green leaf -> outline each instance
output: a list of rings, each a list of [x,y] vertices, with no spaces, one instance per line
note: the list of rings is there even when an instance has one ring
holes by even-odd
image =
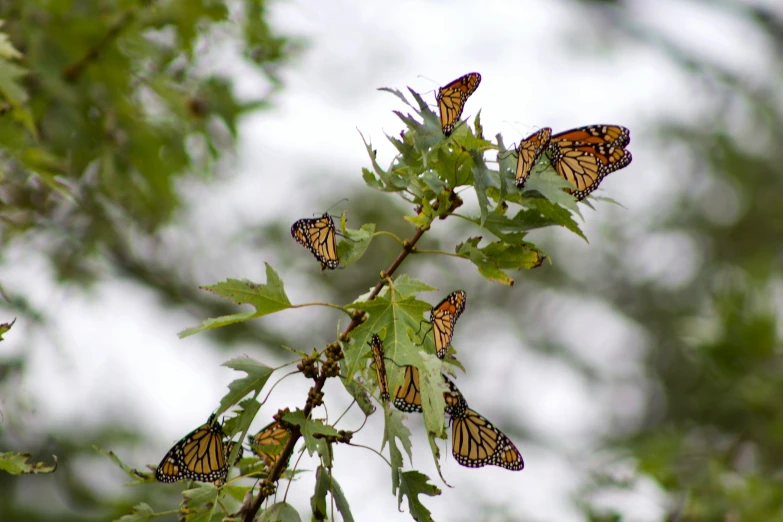
[[[396,89],[387,87],[381,87],[376,90],[384,92],[388,92],[394,95],[399,98],[402,102],[410,107],[415,110],[415,108],[408,101],[402,93],[402,92]]]
[[[248,398],[239,402],[239,409],[235,411],[240,415],[227,419],[223,424],[223,432],[229,437],[243,431],[242,439],[248,430],[261,406],[259,402],[252,398]]]
[[[348,392],[356,401],[363,413],[367,416],[371,415],[376,411],[376,407],[372,402],[366,389],[353,380],[349,382],[346,378],[345,366],[341,366],[341,377],[343,377],[342,381],[345,388]]]
[[[489,201],[487,195],[487,189],[491,187],[497,187],[498,183],[493,177],[493,172],[488,169],[480,152],[476,150],[470,150],[471,157],[473,158],[474,166],[472,172],[474,185],[479,205],[481,218],[479,223],[483,226],[488,214],[489,206]],[[495,178],[499,174],[495,172]]]
[[[527,181],[525,187],[523,194],[530,191],[539,193],[552,202],[575,212],[581,216],[575,197],[567,193],[562,189],[574,189],[574,185],[562,178],[550,169],[539,172],[532,172]]]
[[[201,506],[213,502],[217,499],[218,491],[217,487],[213,484],[209,483],[202,483],[197,487],[183,491],[183,495],[188,506],[192,508]]]
[[[118,519],[118,522],[145,522],[151,519],[155,514],[151,507],[145,503],[141,503],[134,506],[132,512]]]
[[[325,424],[323,419],[305,419],[303,411],[298,409],[294,412],[289,413],[284,416],[285,421],[300,427],[300,431],[305,440],[305,444],[310,456],[317,450],[319,439],[315,438],[314,434],[318,433],[323,435],[336,436],[338,433],[336,429],[329,425]]]
[[[363,224],[359,230],[349,229],[346,226],[346,217],[344,212],[341,218],[341,231],[348,239],[340,241],[337,247],[337,251],[340,262],[343,267],[348,267],[362,257],[372,240],[375,229],[375,224],[371,223]]]
[[[350,304],[348,308],[366,311],[367,319],[351,333],[351,345],[344,352],[347,378],[349,383],[361,366],[366,365],[364,357],[369,351],[368,342],[373,334],[383,330],[387,331],[384,341],[385,355],[398,365],[413,364],[420,367],[419,348],[413,343],[407,333],[408,328],[416,330],[424,313],[430,309],[430,305],[413,297],[399,298],[396,292],[391,292],[391,299],[386,295],[379,295],[372,301],[357,302]]]
[[[406,274],[398,276],[394,281],[394,289],[397,294],[399,294],[400,298],[405,298],[421,292],[430,292],[435,291],[438,289],[418,280],[413,278]]]
[[[0,31],[0,58],[11,59],[18,59],[22,57],[22,54],[16,49],[14,47],[8,39],[8,35]],[[1,28],[5,21],[0,20],[0,26]]]
[[[16,81],[27,75],[27,70],[21,67],[11,63],[3,59],[0,59],[0,93],[12,106],[21,106],[27,101],[28,97],[26,92],[22,86]]]
[[[419,368],[419,384],[426,431],[441,438],[445,437],[445,419],[444,415],[445,401],[443,394],[449,390],[441,374],[442,361],[433,354],[421,354],[422,364]]]
[[[210,522],[216,510],[219,490],[212,483],[206,483],[191,489],[185,490],[182,494],[184,498],[181,504],[181,510],[188,513],[184,520],[187,522]]]
[[[225,362],[222,366],[228,367],[238,371],[246,372],[247,376],[231,382],[228,386],[229,392],[222,398],[216,415],[219,415],[226,411],[233,405],[238,403],[242,398],[251,393],[259,394],[274,370],[247,356],[241,356]]]
[[[423,173],[420,177],[426,186],[435,194],[437,194],[446,189],[446,185],[440,178],[436,172],[430,170]]]
[[[407,185],[407,180],[401,178],[397,175],[384,170],[376,161],[376,155],[372,145],[365,140],[364,136],[360,133],[371,161],[375,174],[379,177],[383,184],[381,190],[389,192],[396,192],[404,189]]]
[[[330,478],[328,473],[324,470],[323,466],[318,466],[316,473],[316,481],[314,493],[310,501],[312,511],[314,520],[327,520],[328,518],[326,499],[326,495],[329,490],[329,482]]]
[[[248,492],[254,490],[254,486],[251,485],[247,486],[242,486],[229,483],[223,487],[223,491],[229,496],[235,500],[240,503],[243,502]]]
[[[384,433],[381,450],[382,451],[388,441],[389,445],[389,451],[392,468],[392,492],[395,494],[400,483],[400,470],[403,465],[403,461],[402,454],[397,444],[398,439],[409,458],[409,462],[412,458],[410,437],[411,433],[403,423],[403,413],[395,409],[389,408],[385,408],[385,418]]]
[[[428,483],[428,477],[417,471],[406,471],[401,474],[399,491],[397,495],[398,501],[398,508],[402,501],[404,495],[408,498],[408,505],[409,511],[413,519],[419,522],[427,522],[432,521],[429,510],[418,500],[418,495],[422,494],[430,496],[436,496],[441,494],[441,490],[435,486]]]
[[[267,284],[257,284],[247,280],[229,279],[216,285],[201,287],[220,296],[231,300],[237,304],[249,304],[255,307],[256,311],[241,313],[205,320],[200,326],[188,329],[178,334],[180,338],[216,328],[266,315],[290,308],[291,304],[285,292],[282,280],[270,265],[266,264]]]
[[[4,452],[0,454],[0,471],[4,471],[13,475],[53,473],[57,467],[57,456],[53,455],[54,464],[50,466],[45,465],[43,462],[33,463],[26,462],[32,455],[13,452]]]
[[[362,176],[364,180],[368,187],[378,190],[383,190],[384,185],[369,169],[362,167]]]
[[[456,247],[456,254],[467,258],[476,265],[481,275],[490,280],[513,286],[514,282],[503,270],[539,267],[543,261],[544,256],[530,244],[524,243],[513,245],[500,241],[491,243],[483,248],[478,248],[481,236],[470,238]]]
[[[339,484],[334,476],[330,476],[330,491],[337,507],[343,518],[343,522],[353,522],[353,519],[348,502]]]
[[[3,335],[10,330],[13,325],[15,324],[16,318],[9,323],[0,323],[0,341],[4,340],[3,339]]]
[[[280,502],[275,504],[261,512],[259,522],[301,522],[298,512],[291,505],[284,502]]]

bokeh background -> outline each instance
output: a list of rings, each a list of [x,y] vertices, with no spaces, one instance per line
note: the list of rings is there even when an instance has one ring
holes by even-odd
[[[411,86],[433,102],[436,87],[472,70],[482,73],[482,84],[468,102],[465,117],[480,112],[486,135],[517,141],[543,125],[560,130],[591,123],[617,123],[631,128],[634,163],[604,180],[598,193],[622,203],[582,206],[589,244],[562,228],[535,232],[529,238],[548,253],[553,263],[517,275],[514,288],[487,282],[467,263],[442,257],[413,257],[402,268],[442,290],[424,297],[434,303],[450,290],[464,288],[470,298],[453,343],[468,372],[457,380],[472,405],[510,435],[526,458],[523,472],[462,468],[448,455],[443,474],[453,489],[439,482],[420,420],[413,417],[414,467],[431,476],[444,494],[423,500],[436,520],[625,521],[783,521],[783,371],[778,323],[783,307],[783,90],[783,7],[773,0],[557,1],[358,1],[2,0],[2,29],[22,55],[0,68],[0,218],[0,322],[18,318],[0,349],[0,450],[30,452],[38,460],[60,457],[56,474],[21,478],[0,474],[0,520],[106,520],[119,517],[142,499],[159,511],[175,507],[180,486],[124,487],[127,477],[91,446],[111,449],[132,465],[156,464],[173,442],[204,421],[236,374],[219,364],[243,352],[274,366],[290,359],[282,344],[305,350],[333,341],[338,313],[304,308],[179,341],[176,333],[207,318],[236,310],[196,288],[235,276],[263,282],[265,261],[280,273],[292,302],[329,301],[346,304],[368,289],[397,252],[396,244],[381,236],[352,268],[321,275],[313,259],[287,234],[291,222],[339,203],[331,212],[347,210],[351,228],[367,223],[410,237],[401,200],[365,188],[360,169],[369,164],[359,132],[372,141],[383,166],[395,153],[383,134],[397,135],[403,126],[391,111],[404,109],[396,98],[375,88]],[[409,520],[390,493],[388,465],[367,450],[339,447],[333,468],[357,520]],[[303,405],[308,383],[296,376],[278,385],[257,419],[259,429],[279,407]],[[449,249],[475,231],[448,221],[434,227],[421,247]],[[287,499],[307,518],[314,474],[305,473],[290,488]],[[371,415],[357,441],[380,449],[382,417]],[[336,384],[326,389],[330,418],[350,403],[346,393]],[[364,419],[354,408],[337,427],[354,430]],[[314,469],[317,463],[304,458],[299,467]],[[14,81],[29,98],[8,87]]]

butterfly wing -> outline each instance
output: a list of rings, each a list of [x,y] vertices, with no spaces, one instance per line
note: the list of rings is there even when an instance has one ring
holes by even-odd
[[[630,142],[630,132],[628,128],[616,125],[599,124],[580,127],[559,133],[550,137],[554,141],[569,141],[589,145],[598,145],[602,144],[622,148],[626,147]]]
[[[581,145],[575,142],[561,141],[559,142],[550,142],[549,149],[551,156],[550,160],[557,174],[574,185],[576,189],[568,189],[578,200],[582,200],[597,188],[605,176],[630,164],[632,160],[632,156],[630,152],[624,149],[605,145]]]
[[[327,268],[334,269],[339,265],[339,260],[337,254],[335,225],[332,219],[328,214],[324,214],[321,218],[315,219],[301,219],[297,221],[292,225],[291,232],[292,237],[299,243],[308,248],[311,252],[321,264],[322,270]]]
[[[205,482],[224,482],[227,475],[228,469],[226,458],[226,449],[223,440],[225,436],[219,423],[214,422],[214,414],[206,423],[190,433],[174,445],[161,462],[156,470],[155,477],[161,482],[175,482],[183,479],[187,479]]]
[[[423,412],[419,380],[419,370],[414,366],[406,366],[405,374],[403,384],[398,387],[395,393],[394,406],[401,411],[412,413],[419,413]],[[461,394],[452,381],[444,375],[443,377],[449,387],[449,391],[444,393],[444,398],[446,402],[445,413],[453,416],[461,409],[467,409],[467,404]]]
[[[406,366],[403,383],[396,388],[393,404],[396,408],[404,412],[422,412],[420,387],[418,369],[412,366]]]
[[[455,459],[461,465],[474,468],[489,465],[499,466],[511,470],[520,470],[524,468],[524,462],[520,453],[508,437],[481,415],[470,408],[466,408],[462,413],[454,416],[452,426],[452,452]]]
[[[451,82],[443,87],[439,88],[436,98],[439,108],[442,131],[445,136],[450,136],[456,123],[460,119],[464,106],[469,96],[476,90],[480,83],[481,79],[481,74],[473,72],[465,75]]]
[[[545,127],[525,138],[520,144],[517,150],[517,164],[515,176],[515,180],[516,186],[520,188],[524,187],[526,181],[533,167],[545,150],[550,140],[552,129]]]
[[[384,350],[382,342],[377,334],[373,334],[370,344],[373,355],[375,367],[376,367],[377,379],[381,393],[380,395],[382,401],[387,402],[390,400],[387,377],[384,360]]]
[[[230,455],[237,443],[233,441],[229,441],[225,446],[225,458],[228,463]],[[234,466],[243,458],[244,449],[240,444],[237,455],[231,463],[232,466]]]
[[[444,359],[453,337],[455,324],[461,314],[464,310],[466,303],[466,292],[459,290],[448,295],[439,303],[431,309],[430,316],[436,350],[436,354],[440,359]]]
[[[249,441],[250,447],[254,454],[261,458],[269,468],[272,468],[279,460],[282,449],[287,442],[290,436],[290,432],[279,423],[275,421],[264,427],[255,435]]]

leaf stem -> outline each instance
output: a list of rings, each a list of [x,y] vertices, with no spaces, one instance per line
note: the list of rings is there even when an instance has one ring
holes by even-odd
[[[442,255],[459,258],[460,259],[469,259],[464,256],[457,254],[443,251],[435,250],[417,250],[413,254],[435,254]]]
[[[305,307],[312,306],[321,306],[333,308],[337,309],[341,311],[350,316],[351,314],[346,308],[332,303],[320,302],[314,302],[310,303],[306,303],[295,305],[290,305],[292,309]]]
[[[387,460],[385,456],[373,448],[364,445],[351,443],[348,443],[348,445],[352,446],[366,449],[371,451],[375,453],[381,457],[389,466],[391,469],[392,465],[388,460]]]
[[[402,245],[403,241],[397,236],[394,234],[390,232],[384,231],[378,231],[373,234],[373,237],[378,236],[385,235],[391,237],[397,241],[398,243]]]
[[[277,461],[266,479],[274,484],[278,481],[301,435],[299,430],[296,426],[290,436]],[[414,234],[385,272],[386,277],[391,277],[410,253],[413,247],[423,235],[426,230],[418,227]],[[252,522],[267,496],[261,490],[245,511],[242,505],[241,513],[243,522]],[[362,317],[357,315],[351,321],[344,331],[342,336],[346,336],[362,323]],[[377,297],[386,282],[382,279],[376,283],[367,300],[372,301]],[[321,391],[327,378],[322,371],[317,378],[313,390],[317,393]],[[309,418],[312,410],[311,402],[307,402],[303,411],[305,418]]]

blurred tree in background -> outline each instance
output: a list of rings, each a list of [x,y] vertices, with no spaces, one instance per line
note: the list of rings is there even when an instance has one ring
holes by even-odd
[[[597,468],[577,501],[591,520],[622,520],[622,512],[604,502],[604,494],[627,490],[649,477],[670,496],[667,521],[783,521],[783,420],[780,318],[782,291],[783,160],[783,93],[783,14],[741,1],[695,2],[703,9],[740,19],[768,44],[771,66],[752,78],[730,66],[712,62],[644,24],[628,2],[584,0],[573,5],[588,8],[603,30],[601,42],[633,41],[659,51],[694,79],[694,97],[711,108],[701,120],[652,119],[667,165],[677,165],[677,173],[666,173],[673,186],[651,220],[630,225],[621,217],[602,226],[606,247],[587,274],[568,270],[569,245],[553,242],[549,250],[555,265],[526,279],[524,291],[509,294],[485,284],[467,291],[525,317],[523,325],[542,320],[537,305],[552,295],[598,300],[643,332],[644,364],[644,409],[639,422],[607,426],[604,447],[616,464]],[[170,303],[195,309],[201,318],[228,312],[194,289],[201,283],[172,268],[165,255],[153,247],[159,227],[177,216],[179,179],[223,173],[240,115],[266,105],[279,83],[275,70],[296,50],[266,25],[263,2],[247,0],[230,13],[221,2],[193,1],[3,1],[0,5],[1,30],[22,55],[14,58],[0,45],[0,241],[0,260],[11,247],[46,250],[61,280],[89,284],[106,266],[161,293]],[[85,466],[61,467],[53,476],[13,478],[0,473],[0,520],[103,520],[125,514],[139,499],[172,498],[160,488],[122,493],[122,498],[107,498],[90,486]],[[112,447],[137,439],[139,435],[106,427],[91,433],[57,434],[57,443],[30,434],[12,419],[20,406],[5,401],[0,446],[29,451],[44,461],[52,452],[74,461],[94,451],[81,441]],[[269,93],[259,100],[238,100],[228,76],[214,75],[205,58],[212,42],[231,38],[268,81]],[[335,279],[335,293],[355,295],[387,259],[372,250],[354,269],[356,277]],[[603,376],[568,353],[572,350],[542,332],[534,343],[553,357],[570,362],[596,380]],[[11,398],[27,362],[21,359],[0,361],[0,394]],[[24,296],[6,292],[3,313],[45,323],[46,318],[29,306]],[[358,222],[387,222],[390,215],[363,194],[351,208]],[[220,335],[252,335],[275,345],[275,338],[257,322]],[[640,272],[628,259],[642,247],[651,253],[651,266]],[[265,238],[271,243],[286,236],[288,224],[266,225]],[[30,498],[59,499],[44,508]]]
[[[268,25],[265,1],[255,0],[227,3],[208,0],[126,0],[50,1],[2,0],[0,8],[0,103],[0,264],[11,247],[45,252],[58,279],[65,284],[89,285],[108,270],[136,280],[177,305],[201,306],[218,315],[224,306],[197,294],[197,284],[185,273],[170,268],[157,233],[176,216],[183,203],[180,194],[184,181],[192,178],[204,183],[228,173],[239,120],[246,113],[267,107],[282,85],[277,71],[297,50],[299,43],[274,32]],[[0,430],[0,448],[21,450],[46,460],[54,453],[71,464],[48,476],[16,478],[0,473],[0,520],[106,520],[128,512],[138,491],[123,499],[103,497],[87,481],[84,466],[94,455],[86,440],[108,447],[138,441],[138,434],[105,426],[91,432],[57,433],[56,442],[42,437],[20,420],[29,406],[15,404],[15,395],[27,363],[26,357],[0,360],[0,393],[4,398],[4,424]],[[217,61],[224,60],[228,48],[238,51],[236,62],[253,69],[267,89],[251,100],[238,97],[229,71],[215,72]],[[48,317],[31,307],[24,295],[15,295],[12,283],[1,278],[5,314],[46,325]],[[49,500],[41,504],[30,500],[43,494]],[[163,490],[142,495],[168,495]]]
[[[627,228],[618,222],[607,227],[610,246],[597,273],[577,278],[564,271],[553,271],[550,283],[586,295],[603,297],[613,309],[644,329],[645,341],[646,405],[640,425],[615,430],[607,436],[607,448],[623,459],[615,477],[627,477],[628,468],[654,479],[670,496],[667,521],[783,521],[783,401],[783,349],[778,324],[783,308],[783,167],[783,90],[783,11],[777,6],[734,1],[692,3],[707,20],[732,17],[765,45],[770,66],[756,62],[764,73],[752,75],[728,61],[706,58],[703,52],[650,26],[625,2],[591,2],[612,32],[660,51],[693,80],[693,99],[705,108],[698,120],[669,117],[650,122],[657,128],[661,150],[668,150],[677,172],[667,174],[676,187],[668,191],[672,199],[660,201],[654,220]],[[633,248],[651,253],[651,267],[645,275],[627,262]],[[593,507],[593,520],[619,520],[617,512]],[[605,492],[614,488],[599,480],[588,490]],[[619,489],[630,486],[621,480],[613,486]]]

